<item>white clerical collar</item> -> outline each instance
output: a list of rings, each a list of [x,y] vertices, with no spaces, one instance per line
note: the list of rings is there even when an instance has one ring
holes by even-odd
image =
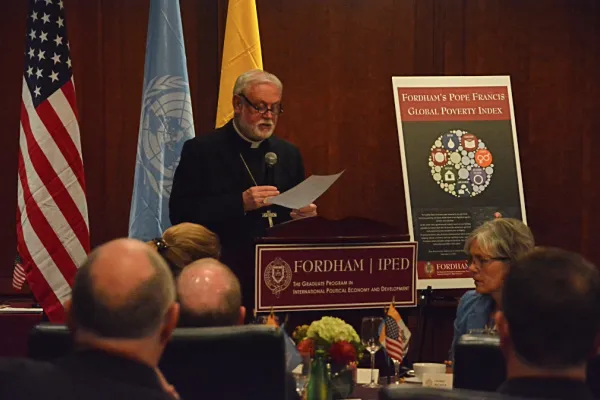
[[[256,142],[257,141],[253,141],[244,136],[240,131],[237,126],[235,120],[233,120],[233,126],[238,135],[245,141],[251,144],[250,148],[258,148],[263,141],[263,140]]]

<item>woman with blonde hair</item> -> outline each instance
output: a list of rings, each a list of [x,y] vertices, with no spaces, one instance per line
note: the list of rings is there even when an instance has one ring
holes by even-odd
[[[162,237],[153,239],[147,243],[158,251],[159,253],[168,264],[175,278],[179,275],[183,268],[194,261],[203,258],[213,258],[218,259],[220,256],[221,248],[218,236],[204,226],[192,223],[180,223],[169,228],[163,233]]]

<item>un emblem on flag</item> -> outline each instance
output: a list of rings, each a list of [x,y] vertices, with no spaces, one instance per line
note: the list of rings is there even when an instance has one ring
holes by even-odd
[[[268,264],[264,272],[264,281],[267,286],[278,299],[280,293],[289,287],[292,279],[292,271],[290,265],[279,257]]]
[[[159,196],[170,197],[173,178],[179,161],[183,143],[194,136],[194,129],[191,100],[188,84],[182,77],[166,75],[152,79],[148,84],[144,92],[143,112],[141,124],[140,147],[138,151],[138,157],[145,172],[145,176],[148,184]]]

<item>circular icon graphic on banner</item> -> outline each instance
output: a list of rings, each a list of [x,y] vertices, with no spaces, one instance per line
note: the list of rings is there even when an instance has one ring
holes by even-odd
[[[442,166],[446,164],[447,162],[447,158],[446,151],[442,149],[435,149],[431,154],[431,158],[435,166]]]
[[[436,139],[430,150],[429,159],[429,165],[433,179],[439,185],[441,189],[455,197],[462,198],[474,197],[484,192],[489,185],[494,171],[493,156],[483,141],[474,134],[460,130],[452,130],[443,134]]]

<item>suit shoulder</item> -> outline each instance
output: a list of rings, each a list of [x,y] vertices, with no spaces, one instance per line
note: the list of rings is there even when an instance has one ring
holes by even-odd
[[[13,384],[18,386],[20,384],[29,382],[30,383],[34,382],[38,384],[42,382],[49,382],[56,379],[57,371],[55,366],[49,362],[39,361],[21,358],[8,358],[0,360],[0,382],[5,383],[11,382]]]
[[[220,129],[219,129],[206,133],[200,134],[193,138],[186,141],[185,144],[189,146],[203,146],[220,143],[224,143],[227,139],[227,135]]]
[[[0,360],[0,371],[4,372],[11,371],[15,372],[36,371],[48,371],[54,368],[54,365],[48,362],[34,360],[30,359],[22,358],[5,358]]]
[[[202,134],[195,137],[195,140],[200,143],[204,143],[223,142],[227,140],[229,135],[225,128],[219,128]]]

